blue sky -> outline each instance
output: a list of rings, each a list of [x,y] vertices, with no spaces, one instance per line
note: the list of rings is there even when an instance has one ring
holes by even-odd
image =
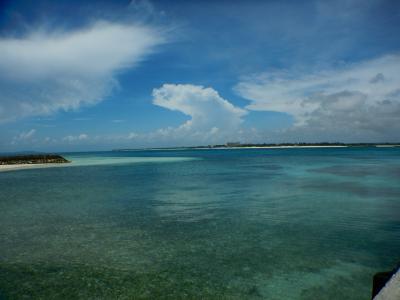
[[[0,9],[0,151],[42,150],[49,151],[99,150],[128,147],[203,145],[230,141],[253,142],[400,142],[400,39],[398,33],[400,26],[400,3],[396,1],[120,1],[28,1],[1,1]]]

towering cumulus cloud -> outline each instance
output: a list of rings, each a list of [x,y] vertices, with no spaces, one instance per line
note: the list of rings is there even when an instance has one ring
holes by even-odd
[[[179,127],[160,131],[160,132],[173,137],[186,138],[190,140],[190,137],[199,139],[198,142],[205,141],[212,141],[221,140],[237,133],[243,117],[246,113],[246,111],[233,105],[228,101],[222,98],[215,89],[189,84],[165,84],[160,88],[153,90],[153,104],[172,110],[180,111],[191,118]]]
[[[398,140],[400,136],[400,72],[400,55],[390,55],[336,69],[321,71],[305,75],[295,71],[289,72],[274,72],[248,77],[236,86],[236,91],[243,97],[250,100],[249,110],[258,110],[283,112],[294,116],[296,122],[294,130],[300,132],[307,132],[313,134],[318,131],[331,137],[341,139],[346,136],[349,140],[374,140],[378,139],[387,140]]]
[[[115,73],[125,68],[134,67],[150,53],[154,50],[154,47],[164,41],[163,35],[154,28],[148,26],[98,22],[88,27],[71,32],[47,31],[37,31],[20,38],[0,38],[0,122],[12,120],[27,116],[49,114],[59,110],[75,109],[81,106],[94,104],[102,100],[117,84]]]

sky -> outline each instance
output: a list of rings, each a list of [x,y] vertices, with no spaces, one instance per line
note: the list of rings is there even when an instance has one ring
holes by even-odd
[[[400,2],[387,0],[283,1],[172,1],[128,0],[112,1],[86,1],[66,0],[52,1],[0,0],[0,152],[25,151],[76,151],[124,148],[187,146],[218,144],[229,142],[256,143],[314,142],[400,142]]]

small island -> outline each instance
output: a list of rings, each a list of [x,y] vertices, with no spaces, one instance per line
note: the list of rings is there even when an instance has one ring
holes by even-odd
[[[55,154],[30,154],[28,155],[20,155],[6,156],[0,157],[0,171],[7,171],[12,170],[29,168],[36,167],[46,166],[59,164],[70,163],[70,161],[59,155]]]
[[[63,157],[59,155],[53,154],[34,154],[32,155],[20,155],[12,156],[0,157],[0,165],[5,165],[26,164],[37,164],[58,163],[67,163],[71,162],[67,160]]]

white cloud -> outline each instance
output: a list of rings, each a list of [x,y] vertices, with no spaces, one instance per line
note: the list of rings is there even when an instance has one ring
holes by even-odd
[[[295,116],[295,130],[299,131],[304,130],[324,132],[340,137],[348,137],[357,135],[357,139],[382,138],[396,139],[400,137],[400,71],[400,55],[388,55],[380,58],[327,71],[322,71],[307,75],[296,72],[272,72],[245,78],[234,88],[237,93],[251,102],[246,108],[251,110],[283,112]]]
[[[73,142],[82,141],[89,139],[89,136],[86,134],[83,133],[75,136],[71,135],[65,136],[62,140],[65,142],[71,142],[69,143]]]
[[[189,84],[165,84],[160,88],[153,90],[153,102],[154,104],[168,109],[181,112],[190,117],[190,119],[180,126],[176,128],[171,127],[158,130],[157,132],[152,134],[154,138],[173,139],[177,141],[184,141],[188,143],[195,143],[200,144],[204,142],[211,142],[215,141],[224,142],[229,138],[235,137],[239,130],[242,119],[247,113],[245,110],[233,105],[228,101],[222,98],[215,89]]]
[[[128,140],[133,139],[134,139],[140,136],[136,133],[134,132],[132,132],[128,134],[127,139],[130,139]]]
[[[164,42],[164,35],[158,30],[149,26],[120,24],[105,22],[99,22],[81,30],[69,32],[50,31],[40,31],[32,32],[23,38],[0,38],[0,111],[0,122],[18,119],[25,116],[50,114],[60,110],[67,110],[76,109],[83,105],[92,105],[104,99],[118,84],[115,78],[116,73],[126,68],[134,67],[153,51],[156,45]]]
[[[11,141],[11,145],[14,145],[22,143],[30,142],[36,133],[36,129],[31,129],[31,130],[24,132],[22,132],[16,136],[13,137]]]
[[[156,11],[153,4],[150,1],[146,0],[131,0],[128,7],[129,9],[137,12],[140,16],[144,17],[148,17],[156,14]]]
[[[88,139],[88,135],[86,134],[80,134],[78,137],[79,140],[84,140]]]
[[[36,132],[36,130],[34,129],[32,129],[26,132],[22,132],[18,137],[19,139],[23,140],[31,138]]]

